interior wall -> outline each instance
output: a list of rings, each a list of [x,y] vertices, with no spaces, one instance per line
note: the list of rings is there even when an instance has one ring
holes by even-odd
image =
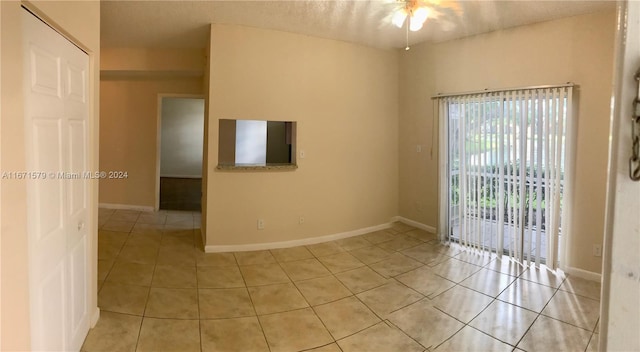
[[[158,161],[158,114],[160,94],[174,94],[201,95],[203,91],[203,78],[192,73],[204,69],[204,55],[202,50],[165,50],[160,53],[156,50],[114,48],[116,49],[104,49],[105,62],[102,67],[101,92],[100,153],[100,171],[125,171],[129,174],[127,179],[101,179],[99,203],[144,207],[154,207],[156,194],[156,169]],[[142,58],[148,57],[154,58],[146,63]],[[161,53],[165,59],[157,58]]]
[[[398,77],[397,52],[375,49],[347,43],[276,31],[237,26],[215,24],[211,26],[208,131],[207,235],[206,244],[211,246],[254,244],[301,239],[343,232],[386,223],[398,213],[397,189],[398,185],[398,105],[397,101]],[[297,160],[299,168],[293,171],[233,172],[218,170],[218,119],[257,119],[279,121],[297,121],[297,148],[304,151],[306,156]],[[265,220],[265,230],[256,230],[258,218]],[[299,217],[305,217],[304,224],[299,224]]]
[[[26,185],[23,181],[2,179],[1,207],[2,227],[1,238],[2,246],[0,255],[2,280],[0,310],[2,344],[0,350],[7,351],[21,351],[30,349],[30,344],[28,252],[26,213]],[[23,101],[22,86],[23,88],[21,1],[1,1],[0,35],[2,44],[1,71],[1,104],[0,117],[2,128],[0,135],[2,166],[2,171],[25,171]],[[90,131],[93,143],[89,151],[91,172],[98,169],[97,125],[99,117],[100,17],[100,3],[95,1],[68,2],[64,1],[36,1],[27,3],[28,7],[87,51],[90,57],[90,72],[89,83],[93,92],[91,99]],[[88,223],[92,231],[90,240],[92,256],[89,261],[96,264],[90,269],[94,281],[97,276],[97,183],[90,183],[90,202],[95,208]],[[91,315],[97,308],[97,297],[96,286],[92,285],[90,294]]]
[[[202,162],[204,119],[204,100],[191,98],[162,98],[161,137],[161,168],[160,173],[161,177],[177,177],[198,178],[202,177]]]
[[[556,84],[571,82],[578,84],[579,101],[576,169],[574,215],[566,265],[591,272],[601,273],[601,258],[592,256],[592,245],[602,243],[604,216],[609,113],[611,89],[615,22],[615,13],[611,11],[574,17],[505,30],[442,43],[417,45],[400,55],[400,215],[433,227],[437,227],[438,201],[438,186],[437,135],[437,123],[434,119],[434,108],[430,97],[436,94],[479,90],[487,88],[500,88]],[[416,152],[418,144],[423,147],[421,153]]]

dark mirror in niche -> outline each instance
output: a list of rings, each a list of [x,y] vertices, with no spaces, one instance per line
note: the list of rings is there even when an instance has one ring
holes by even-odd
[[[296,163],[295,157],[296,153],[296,123],[291,121],[240,120],[219,119],[219,134],[218,169],[245,167],[256,168],[267,167],[293,167]]]

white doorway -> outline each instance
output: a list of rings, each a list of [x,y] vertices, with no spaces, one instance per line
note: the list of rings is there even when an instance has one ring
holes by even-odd
[[[27,208],[29,255],[30,313],[32,350],[79,350],[88,332],[90,323],[89,296],[91,280],[89,244],[89,206],[88,177],[84,172],[88,169],[89,129],[89,58],[87,54],[25,9],[22,14],[23,32],[23,46],[26,158],[27,176]]]
[[[201,206],[204,127],[204,99],[200,96],[161,96],[159,100],[158,137],[158,165],[156,205],[156,209],[200,211]]]

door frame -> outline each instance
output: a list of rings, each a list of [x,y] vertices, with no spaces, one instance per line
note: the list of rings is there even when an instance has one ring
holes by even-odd
[[[168,93],[159,93],[157,99],[157,111],[156,124],[157,128],[156,133],[156,160],[155,164],[156,168],[155,183],[155,189],[154,196],[155,200],[154,205],[154,210],[158,212],[160,201],[160,179],[161,145],[162,123],[161,125],[162,115],[162,100],[165,98],[175,98],[198,99],[204,99],[206,105],[206,99],[204,94],[190,94]],[[204,149],[206,147],[206,143],[204,143],[204,132],[206,120],[203,124],[203,155],[206,155]],[[206,171],[203,168],[203,175]],[[204,161],[202,165],[204,166]]]

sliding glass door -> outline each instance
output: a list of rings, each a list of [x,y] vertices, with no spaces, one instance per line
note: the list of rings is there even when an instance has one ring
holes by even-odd
[[[506,254],[522,262],[544,263],[553,267],[557,265],[559,236],[566,227],[563,220],[567,212],[564,201],[567,192],[568,140],[571,115],[571,86],[525,89],[439,97],[441,154],[441,226],[449,240],[474,249],[493,251],[501,255]]]

